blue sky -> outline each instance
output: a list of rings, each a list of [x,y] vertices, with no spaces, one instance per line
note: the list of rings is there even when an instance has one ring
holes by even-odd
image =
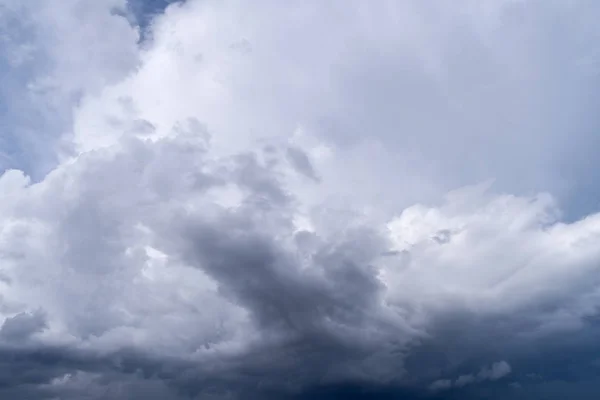
[[[600,6],[596,1],[508,0],[433,2],[292,1],[190,0],[169,5],[167,1],[0,0],[0,341],[0,375],[0,398],[97,399],[339,399],[595,399],[599,388],[600,350],[597,340],[600,297],[600,195],[596,150],[600,144],[600,120],[596,111],[600,89]]]
[[[128,4],[128,8],[135,17],[137,23],[139,24],[143,31],[155,16],[161,14],[167,6],[177,1],[173,0],[131,0],[127,2]]]

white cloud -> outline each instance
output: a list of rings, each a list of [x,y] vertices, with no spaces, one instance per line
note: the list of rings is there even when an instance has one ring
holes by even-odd
[[[557,219],[558,212],[551,198],[547,195],[525,198],[503,195],[485,199],[486,195],[472,195],[467,190],[467,196],[452,197],[441,207],[414,206],[405,210],[389,226],[396,248],[403,250],[398,264],[383,267],[386,283],[390,289],[391,301],[418,301],[431,307],[466,307],[473,312],[514,312],[523,307],[532,307],[549,302],[556,302],[553,316],[559,318],[561,310],[569,308],[572,318],[579,318],[588,312],[594,312],[593,303],[596,290],[593,281],[599,254],[596,244],[599,233],[600,216],[593,215],[572,224],[559,223]],[[439,232],[449,232],[444,242],[435,239]],[[584,293],[591,295],[589,306],[585,306]]]
[[[3,111],[2,145],[6,158],[0,161],[1,169],[13,167],[23,168],[40,178],[56,164],[57,152],[69,151],[59,141],[60,137],[71,131],[72,111],[83,95],[101,92],[105,86],[121,79],[134,69],[138,60],[138,30],[114,12],[126,9],[126,0],[105,0],[90,2],[78,0],[65,0],[57,3],[41,0],[23,2],[14,0],[0,0],[0,50],[3,55],[0,67],[2,74],[2,83],[0,91],[0,107]]]

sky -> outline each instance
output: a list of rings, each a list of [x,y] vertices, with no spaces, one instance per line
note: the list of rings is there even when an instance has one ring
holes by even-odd
[[[600,389],[600,197],[599,172],[600,119],[595,108],[600,100],[600,3],[594,0],[462,0],[452,1],[188,0],[184,2],[131,0],[0,0],[0,399],[216,399],[252,400],[355,399],[510,400],[595,399]]]

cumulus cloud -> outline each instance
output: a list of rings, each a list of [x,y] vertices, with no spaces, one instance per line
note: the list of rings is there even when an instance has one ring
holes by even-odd
[[[71,130],[73,108],[86,93],[99,92],[107,85],[121,79],[137,65],[138,55],[137,41],[139,36],[138,29],[130,24],[125,17],[121,17],[127,8],[127,0],[109,0],[90,3],[82,0],[67,0],[57,3],[40,0],[24,2],[12,0],[0,0],[0,50],[2,54],[0,65],[0,114],[2,118],[2,132],[0,158],[0,169],[17,168],[25,170],[37,179],[43,177],[69,149],[68,142],[61,143],[60,137]]]
[[[172,4],[152,19],[127,13],[156,7],[114,0],[90,3],[72,0],[55,5],[43,0],[25,4],[0,0],[0,18],[6,21],[2,49],[13,84],[1,93],[3,103],[12,98],[2,139],[23,154],[21,163],[5,150],[6,167],[0,179],[0,360],[0,398],[166,399],[356,398],[443,396],[447,398],[510,398],[517,390],[502,379],[510,375],[530,399],[562,386],[587,397],[590,365],[595,358],[599,296],[600,216],[590,202],[596,189],[588,185],[598,119],[590,105],[600,84],[595,68],[598,6],[591,2],[491,1],[424,4],[418,1],[370,3],[359,2],[189,1]],[[35,147],[18,145],[15,134],[26,130]],[[561,361],[576,353],[567,375]],[[543,374],[541,382],[526,379],[528,374]]]

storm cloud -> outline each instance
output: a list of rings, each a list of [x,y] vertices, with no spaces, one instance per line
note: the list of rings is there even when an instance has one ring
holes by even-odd
[[[594,398],[599,389],[600,221],[596,155],[600,124],[595,107],[600,92],[599,5],[595,1],[512,0],[420,2],[188,0],[184,2],[0,0],[0,119],[0,398],[45,399],[511,399]]]

